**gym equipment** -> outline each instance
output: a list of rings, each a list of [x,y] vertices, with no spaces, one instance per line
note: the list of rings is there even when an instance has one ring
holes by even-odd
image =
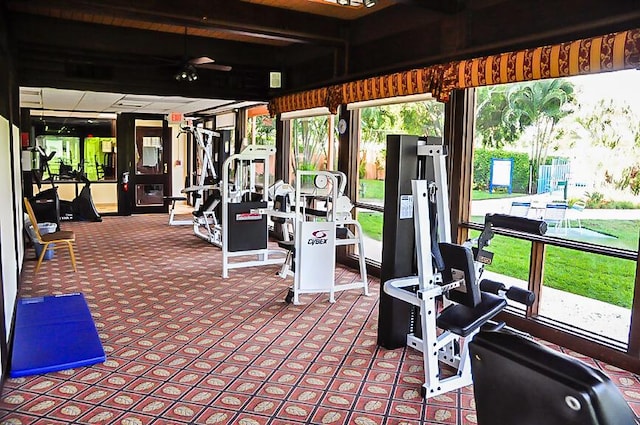
[[[71,202],[60,200],[61,219],[71,216],[71,220],[75,220],[101,222],[102,219],[94,204],[90,187],[91,183],[89,179],[83,173],[77,172],[73,172],[75,179],[84,183],[84,185],[76,198]]]
[[[222,277],[227,278],[229,269],[278,264],[282,264],[286,255],[284,251],[268,249],[268,227],[267,216],[264,212],[270,201],[267,187],[270,174],[270,159],[277,152],[274,146],[248,145],[240,153],[229,156],[222,165],[221,200],[222,222],[213,229],[215,237],[214,243],[222,249],[223,268]],[[258,183],[259,171],[259,166],[263,180],[262,184]]]
[[[437,235],[432,252],[437,256],[437,241],[451,242],[450,232],[449,215],[441,211],[447,204],[445,149],[440,138],[428,138],[424,139],[410,135],[387,135],[386,160],[385,197],[383,217],[383,240],[380,285],[388,280],[417,274],[415,258],[415,234],[413,216],[412,180],[418,179],[436,182],[436,176],[440,185],[433,184],[433,207],[429,209],[429,214],[433,216],[431,234]],[[414,323],[417,312],[414,306],[388,295],[381,286],[380,296],[378,328],[378,345],[391,350],[406,346],[406,335],[412,332],[411,323]]]
[[[175,218],[176,210],[176,202],[187,201],[187,197],[183,196],[164,196],[164,200],[170,202],[169,211],[169,225],[189,225],[193,224],[193,220],[180,220]]]
[[[300,304],[300,295],[308,293],[328,293],[330,303],[335,302],[335,292],[352,289],[362,289],[364,294],[369,296],[362,232],[359,222],[352,217],[351,212],[353,206],[348,197],[343,194],[347,179],[344,173],[329,171],[297,171],[296,178],[294,212],[277,216],[293,221],[294,233],[294,242],[279,242],[280,246],[288,251],[287,258],[280,272],[282,278],[293,275],[294,282],[285,299],[287,303]],[[358,245],[359,254],[360,280],[349,284],[335,284],[335,251],[338,246]]]
[[[220,137],[219,133],[199,127],[181,126],[181,133],[192,134],[198,145],[201,167],[196,186],[183,189],[184,194],[195,194],[193,229],[195,235],[222,249],[222,277],[227,278],[229,269],[283,263],[285,256],[284,252],[268,249],[268,229],[266,215],[253,211],[266,208],[270,197],[264,187],[257,182],[258,176],[257,167],[261,166],[265,185],[268,184],[270,158],[275,155],[275,147],[258,145],[248,145],[239,153],[228,156],[221,165],[221,180],[218,180],[212,151],[214,138]],[[270,254],[278,254],[278,258],[270,258]],[[256,257],[251,259],[237,257]],[[219,151],[219,159],[223,156]]]
[[[293,219],[296,215],[292,213],[292,206],[295,201],[295,189],[289,184],[281,180],[277,180],[269,189],[269,196],[273,203],[271,210],[268,214],[274,224],[274,231],[279,231],[280,235],[280,240],[285,243],[291,240],[290,235],[294,233],[293,223]]]
[[[486,216],[485,228],[477,240],[477,247],[471,247],[472,243],[457,245],[451,242],[446,179],[445,150],[438,138],[420,142],[416,137],[400,141],[391,159],[402,159],[399,152],[413,155],[416,166],[404,168],[408,177],[417,174],[424,177],[420,180],[411,179],[411,195],[402,194],[403,187],[388,195],[396,195],[397,204],[391,208],[398,218],[390,217],[391,223],[403,220],[403,230],[413,232],[415,240],[415,260],[417,275],[413,274],[413,264],[409,264],[410,272],[403,277],[393,277],[383,282],[384,293],[410,306],[409,310],[401,310],[400,320],[408,322],[398,327],[409,330],[403,335],[407,345],[423,353],[425,381],[422,387],[422,396],[428,398],[472,384],[468,345],[482,327],[496,329],[504,325],[490,322],[494,317],[507,306],[506,298],[529,305],[533,302],[533,294],[526,290],[514,287],[507,289],[502,284],[490,281],[479,282],[485,265],[491,262],[492,254],[484,249],[492,237],[494,227],[510,225],[519,229],[547,230],[539,221],[513,217]],[[388,309],[384,316],[381,311],[379,330],[379,341],[387,341],[381,331],[395,328],[399,318],[390,317]],[[412,247],[403,253],[411,263],[414,259]],[[391,173],[402,174],[403,166],[391,168]],[[446,365],[454,370],[448,375]],[[395,335],[391,340],[403,338]]]
[[[418,275],[388,280],[384,284],[384,292],[418,308],[420,328],[415,327],[407,336],[407,345],[423,353],[424,362],[425,382],[422,387],[422,394],[426,399],[472,384],[472,377],[469,357],[468,344],[483,326],[498,329],[504,325],[490,321],[507,306],[506,298],[529,305],[535,300],[532,292],[516,287],[506,288],[502,283],[491,281],[479,281],[483,268],[493,258],[484,249],[493,235],[491,217],[487,218],[486,227],[480,237],[476,248],[439,241],[436,249],[440,252],[434,255],[432,251],[433,243],[429,220],[429,198],[432,194],[428,181],[416,180],[413,185],[414,217]],[[455,370],[452,375],[447,375],[444,364]],[[522,218],[518,220],[534,221]],[[519,218],[513,217],[514,223]]]
[[[78,194],[72,201],[62,200],[59,198],[58,189],[54,181],[54,175],[51,174],[48,162],[55,154],[54,152],[47,156],[42,146],[35,146],[40,158],[40,170],[32,172],[32,177],[40,191],[42,184],[40,177],[45,167],[49,174],[48,180],[51,184],[52,188],[41,191],[33,197],[34,203],[34,211],[38,220],[43,221],[55,222],[59,227],[60,220],[75,220],[101,222],[102,218],[98,212],[93,201],[91,190],[91,181],[87,178],[82,169],[78,170],[65,170],[65,173],[57,176],[59,177],[63,176],[76,184],[83,183],[84,185]]]
[[[550,349],[530,339],[509,331],[479,332],[469,344],[477,421],[478,425],[637,425],[634,414],[618,389],[606,375],[576,359]]]
[[[220,133],[205,128],[182,125],[178,135],[185,133],[192,136],[197,145],[197,158],[200,165],[199,170],[196,174],[195,185],[184,188],[181,193],[194,196],[194,203],[193,220],[188,223],[193,225],[194,234],[198,237],[211,243],[215,243],[218,238],[214,230],[218,223],[215,210],[221,199],[218,184],[218,175],[215,170],[212,151],[214,139],[220,137]],[[169,225],[187,224],[187,221],[174,221],[175,201],[185,199],[187,197],[165,197],[165,201],[171,201],[170,218]]]
[[[11,360],[10,377],[14,378],[57,371],[104,362],[106,358],[96,327],[85,299],[81,292],[68,294],[19,299],[16,308],[15,326]]]

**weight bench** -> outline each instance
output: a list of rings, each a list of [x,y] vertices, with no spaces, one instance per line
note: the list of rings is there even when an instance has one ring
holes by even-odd
[[[572,357],[552,350],[530,339],[509,331],[479,332],[469,345],[471,358],[477,421],[478,425],[522,425],[533,424],[556,425],[637,425],[635,415],[618,389],[605,374]]]
[[[175,219],[175,215],[176,203],[178,201],[187,201],[187,198],[183,196],[164,196],[163,198],[165,202],[170,202],[169,211],[169,225],[188,225],[192,224],[192,220],[179,220]]]

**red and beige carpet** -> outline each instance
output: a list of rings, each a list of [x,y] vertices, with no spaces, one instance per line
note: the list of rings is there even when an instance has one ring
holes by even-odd
[[[370,278],[371,297],[364,297],[359,289],[339,293],[335,304],[329,304],[327,295],[301,295],[304,305],[297,306],[284,303],[290,282],[276,276],[277,266],[231,270],[229,279],[221,279],[221,250],[195,237],[188,226],[168,227],[166,215],[142,215],[129,217],[105,217],[102,223],[64,223],[62,228],[76,231],[78,272],[73,273],[66,250],[57,250],[53,259],[46,261],[37,275],[32,274],[35,265],[33,248],[28,249],[19,295],[23,297],[82,292],[87,299],[107,355],[106,363],[37,376],[6,380],[0,400],[0,424],[116,424],[127,425],[168,424],[293,424],[449,424],[464,425],[476,423],[472,387],[423,401],[420,392],[423,376],[422,355],[409,349],[385,350],[376,345],[379,280]],[[636,414],[640,413],[640,383],[635,375],[582,356],[585,361],[604,370],[620,388]],[[336,279],[340,282],[351,282],[358,276],[349,269],[337,268]]]

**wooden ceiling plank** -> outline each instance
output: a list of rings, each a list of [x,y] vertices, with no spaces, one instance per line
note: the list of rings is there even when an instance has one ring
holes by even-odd
[[[246,3],[240,9],[236,3],[226,2],[218,9],[214,8],[222,5],[219,0],[212,0],[205,2],[197,0],[187,0],[193,7],[183,4],[180,9],[181,13],[176,13],[173,4],[169,9],[161,2],[138,1],[134,3],[115,0],[100,1],[86,0],[59,0],[52,6],[48,0],[29,0],[33,7],[31,13],[44,14],[46,10],[72,10],[94,15],[110,14],[115,17],[139,21],[171,23],[189,27],[214,29],[222,33],[236,34],[245,37],[253,37],[257,40],[278,40],[293,43],[320,43],[340,45],[344,42],[340,35],[340,25],[334,20],[303,13]],[[19,8],[19,0],[9,0],[8,5],[9,9]],[[261,16],[260,21],[254,20],[252,16]],[[122,25],[121,21],[114,20],[114,25]]]

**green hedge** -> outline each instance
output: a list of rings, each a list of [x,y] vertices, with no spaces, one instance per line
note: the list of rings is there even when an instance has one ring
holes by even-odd
[[[475,149],[474,152],[473,175],[473,188],[479,190],[489,190],[490,166],[492,158],[513,158],[513,170],[512,192],[526,193],[529,181],[529,158],[528,154],[501,150]]]

